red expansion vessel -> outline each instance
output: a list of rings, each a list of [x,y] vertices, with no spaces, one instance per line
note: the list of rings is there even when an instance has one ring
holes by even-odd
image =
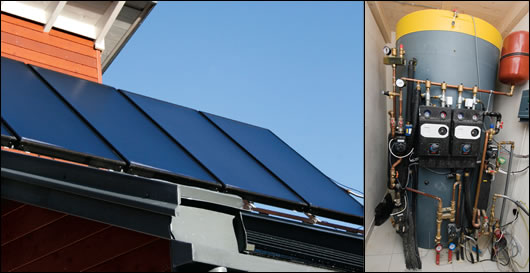
[[[513,85],[515,85],[523,83],[529,79],[529,31],[518,31],[510,34],[504,39],[501,55],[499,71],[499,80],[503,83]]]

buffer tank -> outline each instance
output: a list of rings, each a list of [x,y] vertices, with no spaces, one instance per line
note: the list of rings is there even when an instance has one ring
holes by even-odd
[[[498,30],[482,19],[445,10],[422,10],[405,15],[396,25],[396,49],[402,45],[406,52],[405,56],[407,60],[417,59],[415,74],[416,79],[433,81],[456,85],[460,84],[471,87],[476,85],[481,89],[494,90],[502,41],[502,37]],[[418,195],[416,211],[416,235],[419,247],[426,248],[434,248],[434,236],[436,232],[436,225],[435,221],[437,204],[433,199]],[[450,207],[453,179],[448,179],[444,173],[449,173],[450,169],[431,169],[419,168],[418,190],[438,196],[442,198],[444,207]],[[493,94],[478,93],[477,97],[490,112],[493,106]],[[452,108],[456,107],[458,94],[456,89],[447,89],[445,97],[452,97]],[[443,221],[442,228],[442,245],[447,248],[447,221]],[[397,69],[397,77],[407,77],[407,70],[404,66]],[[431,97],[442,94],[439,86],[431,86]],[[472,92],[463,92],[463,98],[472,98]],[[430,101],[440,107],[439,99]],[[476,180],[478,171],[474,172],[472,181]],[[483,105],[477,104],[476,109],[481,110]],[[422,94],[426,88],[422,85]],[[473,190],[476,185],[470,185]]]

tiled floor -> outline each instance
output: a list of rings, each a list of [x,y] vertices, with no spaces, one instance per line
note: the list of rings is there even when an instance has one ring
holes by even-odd
[[[391,223],[387,220],[382,226],[374,227],[371,235],[366,245],[365,258],[365,270],[368,272],[398,272],[411,271],[406,269],[403,252],[402,239],[393,229]],[[442,252],[440,259],[441,263],[438,267],[435,263],[435,251],[432,249],[424,249],[420,248],[419,251],[422,262],[422,267],[421,272],[501,272],[497,267],[495,262],[488,261],[472,264],[466,261],[459,261],[453,260],[452,264],[447,264],[447,254],[446,250]]]

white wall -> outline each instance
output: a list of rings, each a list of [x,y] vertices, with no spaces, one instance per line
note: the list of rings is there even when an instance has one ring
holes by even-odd
[[[515,152],[518,154],[529,154],[529,122],[520,122],[517,116],[521,99],[522,91],[529,88],[528,80],[526,83],[516,87],[514,97],[499,96],[495,96],[494,111],[501,112],[504,123],[504,128],[494,138],[499,141],[504,140],[511,140],[515,141]],[[517,175],[512,175],[508,192],[508,196],[517,200],[521,200],[529,205],[529,171]],[[529,240],[528,233],[521,218],[523,217],[529,225],[528,216],[523,214],[515,224],[513,228],[513,233],[518,240],[524,247],[523,253],[516,257],[516,261],[523,266],[529,256]],[[498,174],[492,188],[491,193],[504,193],[506,175]],[[521,170],[529,165],[529,158],[524,159],[514,158],[512,165],[512,171]],[[521,30],[529,31],[529,13],[513,28],[511,32]],[[512,210],[514,207],[511,202],[507,202],[507,208],[504,213],[508,213],[505,221],[511,221],[513,218]],[[509,91],[510,86],[498,83],[497,90],[504,91]],[[496,207],[496,217],[500,217],[500,214],[502,201],[498,200]],[[528,265],[520,271],[529,272]],[[508,169],[508,161],[503,167],[504,169]],[[508,160],[507,152],[505,158]],[[511,232],[511,228],[507,230]]]
[[[383,199],[386,192],[387,176],[386,178],[387,166],[383,163],[387,161],[386,145],[387,119],[386,106],[387,97],[381,94],[381,90],[387,90],[386,85],[388,70],[382,62],[383,58],[382,50],[385,45],[383,37],[368,6],[365,3],[365,105],[364,110],[365,122],[364,126],[365,142],[365,177],[364,181],[365,189],[365,220],[366,242],[369,238],[373,226],[375,206]]]

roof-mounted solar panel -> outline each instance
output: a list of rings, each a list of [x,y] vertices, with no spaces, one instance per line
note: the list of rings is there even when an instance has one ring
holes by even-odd
[[[327,177],[284,142],[269,130],[207,113],[203,113],[207,117],[251,154],[267,168],[299,194],[304,200],[308,201],[313,211],[318,214],[325,215],[353,222],[357,224],[362,224],[364,212],[363,207],[335,184]]]
[[[167,180],[189,185],[218,189],[239,195],[248,200],[280,207],[308,211],[321,216],[362,224],[363,207],[269,130],[150,98],[49,70],[2,58],[2,145],[15,145],[15,148],[66,159],[94,166],[124,167],[130,173]]]
[[[117,169],[125,164],[104,140],[97,135],[74,111],[43,82],[39,78],[28,66],[23,63],[2,57],[1,62],[1,112],[2,118],[14,131],[20,138],[20,147],[24,150],[66,159],[91,165]],[[2,135],[4,135],[4,124],[2,124]]]
[[[249,200],[271,204],[283,203],[283,205],[298,208],[307,207],[307,203],[300,199],[295,192],[290,189],[280,180],[253,158],[253,156],[241,148],[198,111],[129,92],[120,90],[172,137],[178,142],[217,177],[226,187],[227,191],[234,192],[245,197]]]
[[[105,138],[109,141],[128,162],[132,173],[169,180],[177,180],[182,183],[213,188],[218,188],[222,186],[204,167],[157,126],[122,94],[112,87],[77,78],[53,71],[37,67],[33,68],[82,116]]]

